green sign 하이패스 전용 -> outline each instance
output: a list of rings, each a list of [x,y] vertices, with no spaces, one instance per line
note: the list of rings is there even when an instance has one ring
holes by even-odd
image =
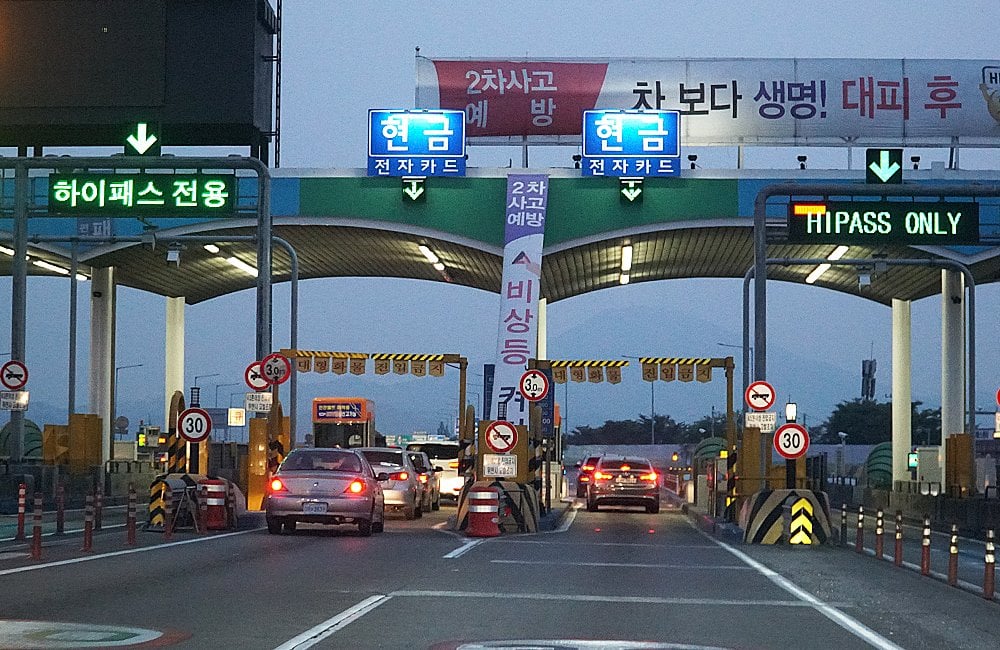
[[[148,174],[89,173],[85,174],[57,174],[49,177],[48,214],[55,216],[93,215],[98,216],[157,216],[170,217],[193,216],[231,216],[235,214],[236,200],[236,181],[234,175],[183,174]]]

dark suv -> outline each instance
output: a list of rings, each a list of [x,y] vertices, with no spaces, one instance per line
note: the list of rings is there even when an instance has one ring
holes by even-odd
[[[643,505],[648,513],[658,513],[660,508],[659,477],[648,459],[635,457],[613,458],[601,457],[594,469],[587,487],[587,511],[596,512],[599,505]]]

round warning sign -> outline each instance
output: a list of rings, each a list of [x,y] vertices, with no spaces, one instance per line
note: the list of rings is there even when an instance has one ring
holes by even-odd
[[[190,442],[200,442],[207,438],[211,431],[212,427],[212,422],[210,416],[204,409],[197,407],[190,407],[182,412],[178,418],[178,428],[181,436]]]
[[[261,365],[259,361],[254,361],[245,368],[245,381],[249,388],[255,391],[262,391],[267,389],[269,385],[261,370]]]
[[[0,381],[8,390],[15,391],[21,390],[26,385],[28,378],[28,370],[23,362],[16,360],[9,360],[0,367]]]
[[[485,441],[487,445],[493,452],[500,453],[506,453],[512,450],[516,446],[518,436],[516,428],[512,423],[500,420],[491,422],[487,427],[485,434]]]
[[[291,363],[289,359],[279,353],[273,353],[264,358],[260,363],[261,373],[269,384],[278,385],[286,381],[291,376]]]
[[[543,399],[549,391],[549,382],[547,376],[541,371],[534,368],[523,373],[520,379],[519,386],[520,391],[523,396],[530,401],[538,401]]]
[[[775,398],[775,390],[767,381],[755,381],[748,386],[745,392],[745,402],[747,406],[756,411],[766,411],[774,404]]]
[[[788,423],[778,428],[775,432],[773,441],[773,445],[777,452],[783,457],[790,460],[798,458],[802,456],[807,452],[810,442],[808,431],[801,425],[794,423]]]

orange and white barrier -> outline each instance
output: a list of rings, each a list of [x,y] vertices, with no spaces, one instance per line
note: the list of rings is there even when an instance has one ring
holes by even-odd
[[[499,492],[497,488],[491,486],[481,487],[477,486],[468,493],[468,525],[466,529],[467,536],[474,537],[495,537],[500,535],[498,509],[499,511]]]

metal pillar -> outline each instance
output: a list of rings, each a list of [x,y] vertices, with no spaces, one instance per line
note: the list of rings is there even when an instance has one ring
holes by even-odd
[[[906,300],[892,299],[892,443],[892,481],[909,481],[908,454],[911,447],[911,414],[912,410],[911,383],[911,302]]]
[[[172,426],[169,420],[171,401],[175,392],[179,391],[184,394],[184,375],[185,357],[184,353],[185,333],[185,302],[183,297],[167,297],[165,307],[165,344],[164,425],[162,430],[166,432]]]
[[[964,297],[964,288],[960,274],[946,269],[941,271],[941,431],[942,437],[939,457],[942,464],[943,485],[949,485],[952,477],[946,475],[945,470],[947,466],[945,440],[949,435],[962,432],[965,412],[963,407],[965,367],[964,362],[964,321],[963,317]],[[968,431],[974,435],[974,428]]]
[[[89,411],[100,416],[103,429],[102,442],[102,465],[111,458],[113,431],[112,395],[114,389],[112,385],[115,361],[115,290],[114,267],[94,268],[91,283],[91,315],[89,405]]]

